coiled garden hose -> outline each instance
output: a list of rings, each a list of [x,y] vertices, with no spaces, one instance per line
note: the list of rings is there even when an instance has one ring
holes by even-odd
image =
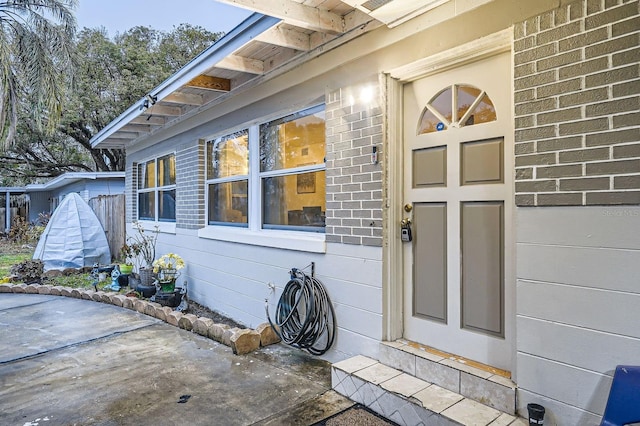
[[[283,342],[289,345],[303,349],[314,355],[321,355],[328,351],[333,344],[336,332],[335,312],[328,295],[322,283],[313,276],[309,276],[294,267],[291,271],[291,279],[286,285],[278,302],[273,323],[269,314],[268,303],[264,303],[268,320],[275,332]]]

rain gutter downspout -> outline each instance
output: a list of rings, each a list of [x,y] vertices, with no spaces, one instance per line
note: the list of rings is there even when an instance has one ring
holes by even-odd
[[[174,92],[196,77],[203,73],[269,28],[281,21],[280,19],[257,13],[254,13],[207,49],[201,53],[173,75],[147,94],[153,98],[155,102],[160,101],[165,97]],[[108,138],[132,120],[142,114],[147,96],[146,95],[98,132],[90,141],[92,148],[96,148],[100,143]]]

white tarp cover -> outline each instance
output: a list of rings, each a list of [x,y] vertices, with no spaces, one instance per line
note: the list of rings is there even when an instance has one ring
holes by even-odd
[[[80,268],[86,266],[91,266],[96,263],[103,264],[109,264],[111,260],[110,251],[105,233],[100,222],[91,208],[77,193],[69,193],[54,212],[41,237],[36,248],[33,258],[43,260],[45,271],[55,269],[62,270],[68,268]]]

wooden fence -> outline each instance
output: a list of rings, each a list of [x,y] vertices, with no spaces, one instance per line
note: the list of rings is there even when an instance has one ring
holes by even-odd
[[[97,216],[105,231],[112,258],[116,258],[120,255],[120,250],[125,241],[126,226],[125,223],[125,194],[109,195],[96,197],[89,200],[89,204]]]

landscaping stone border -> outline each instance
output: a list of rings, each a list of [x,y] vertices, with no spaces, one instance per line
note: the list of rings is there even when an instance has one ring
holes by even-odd
[[[148,315],[178,327],[198,334],[207,337],[230,347],[235,355],[242,355],[272,344],[278,343],[280,340],[269,323],[260,324],[256,329],[233,328],[225,324],[216,323],[209,318],[178,312],[167,306],[134,297],[130,297],[117,293],[39,284],[0,284],[0,293],[20,293],[62,296],[105,303],[132,310]]]

